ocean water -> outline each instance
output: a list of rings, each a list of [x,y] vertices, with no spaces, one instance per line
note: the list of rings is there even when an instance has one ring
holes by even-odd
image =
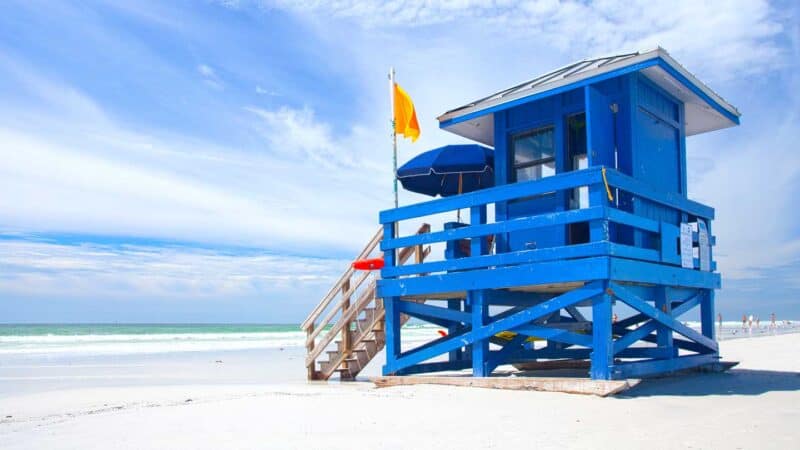
[[[305,346],[305,335],[296,324],[64,324],[50,324],[22,325],[0,324],[0,355],[44,355],[51,354],[70,355],[116,355],[247,350],[280,349]],[[422,325],[412,325],[404,329],[404,338],[411,342],[423,342],[438,336],[438,327]]]
[[[259,350],[303,348],[306,334],[295,324],[273,324],[269,325],[247,324],[62,324],[0,325],[0,356],[49,355],[123,355],[248,350]],[[800,323],[796,321],[778,322],[775,328],[762,322],[759,327],[743,328],[741,322],[724,322],[721,330],[715,323],[719,340],[796,332],[800,332]],[[403,328],[403,345],[427,342],[439,337],[440,327],[426,324],[410,323]],[[684,322],[687,326],[699,330],[699,322]]]

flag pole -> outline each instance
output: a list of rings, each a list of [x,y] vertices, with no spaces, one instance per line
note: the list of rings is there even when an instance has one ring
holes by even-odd
[[[399,205],[398,198],[397,163],[397,141],[395,117],[395,97],[394,93],[395,87],[395,71],[393,67],[390,67],[389,78],[391,113],[392,144],[393,146],[393,173],[394,205],[396,209]]]

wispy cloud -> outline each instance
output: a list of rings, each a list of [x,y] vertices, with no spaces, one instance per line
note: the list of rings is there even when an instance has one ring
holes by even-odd
[[[0,107],[0,116],[10,119],[0,129],[0,156],[5,162],[0,168],[6,195],[0,196],[0,210],[4,211],[1,226],[11,230],[87,233],[109,235],[152,236],[156,238],[253,245],[280,250],[355,251],[376,226],[373,211],[381,207],[379,196],[351,189],[347,184],[361,176],[370,183],[375,173],[366,173],[376,156],[367,157],[361,165],[353,164],[353,153],[347,149],[347,139],[369,141],[364,132],[353,126],[342,137],[308,108],[297,110],[291,108],[239,110],[239,124],[259,138],[251,148],[233,148],[178,133],[129,128],[105,112],[93,99],[73,88],[18,66],[14,72],[21,83],[39,97],[34,107],[18,104],[11,109]],[[381,177],[389,177],[389,165],[375,166]],[[332,233],[345,228],[352,233]],[[353,201],[340,202],[343,197]]]
[[[205,83],[210,86],[216,89],[223,89],[224,85],[213,68],[205,64],[201,64],[196,67],[198,72],[203,78]]]
[[[106,245],[88,243],[72,245],[24,240],[0,240],[0,251],[4,256],[0,264],[0,292],[4,295],[47,296],[82,295],[87,292],[105,298],[136,297],[222,298],[263,296],[266,302],[273,296],[290,294],[301,283],[309,287],[320,289],[337,279],[345,263],[341,260],[283,255],[254,250],[230,250],[226,251],[178,246]]]
[[[754,0],[733,2],[722,0],[700,2],[687,1],[656,2],[644,0],[621,2],[596,2],[541,0],[525,2],[490,2],[480,1],[432,2],[416,0],[402,2],[386,1],[371,2],[349,1],[330,2],[313,0],[301,1],[265,0],[264,4],[303,14],[315,14],[318,20],[328,16],[350,21],[375,30],[386,27],[401,28],[419,28],[438,25],[441,30],[450,30],[456,23],[460,27],[482,24],[483,33],[499,35],[501,41],[531,40],[553,46],[559,51],[588,56],[630,50],[648,49],[660,45],[668,48],[695,69],[715,78],[730,78],[730,71],[736,71],[737,75],[763,73],[774,69],[775,65],[785,63],[779,42],[787,18],[765,0]]]
[[[259,85],[258,84],[255,88],[255,92],[260,95],[273,96],[278,96],[282,95],[278,92],[273,90],[266,89]]]

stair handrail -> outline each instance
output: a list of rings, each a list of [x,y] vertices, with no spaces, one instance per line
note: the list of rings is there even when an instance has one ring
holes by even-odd
[[[335,297],[337,292],[340,290],[345,281],[350,279],[354,273],[354,269],[350,266],[330,289],[319,303],[302,323],[300,327],[303,330],[307,330]],[[362,250],[356,258],[357,260],[363,258],[371,253],[382,239],[383,233],[383,228],[379,227],[377,231],[367,244]]]
[[[374,298],[376,283],[374,279],[365,291],[360,295],[358,300],[347,309],[333,327],[321,338],[319,342],[314,345],[314,350],[306,357],[306,365],[312,364],[339,333],[345,325],[353,320]]]
[[[315,371],[314,362],[324,350],[343,329],[348,324],[355,319],[360,312],[375,299],[376,279],[372,280],[368,286],[353,304],[344,305],[369,276],[371,272],[365,272],[351,284],[352,276],[355,272],[351,265],[323,298],[308,317],[301,325],[301,329],[307,332],[306,345],[307,352],[306,365],[309,369],[310,376]],[[399,249],[397,265],[402,265],[412,254],[416,253],[419,260],[421,254],[427,254],[431,249],[424,249],[419,245]],[[356,259],[361,259],[367,256],[378,246],[383,236],[383,228],[380,228]],[[317,324],[316,322],[319,317],[328,307],[339,292],[342,292],[341,299]],[[324,329],[341,309],[341,314],[339,318],[329,331]],[[416,234],[426,233],[430,231],[430,224],[424,224],[417,230]],[[315,342],[322,332],[326,331],[319,343]]]
[[[360,328],[352,339],[351,344],[353,348],[360,344],[364,339],[372,333],[372,327],[375,323],[383,320],[387,311],[382,308],[376,308],[376,312],[369,327],[362,330]],[[375,299],[374,297],[361,304],[361,297],[354,306],[346,311],[342,316],[341,321],[347,321],[354,320],[362,310],[366,308]],[[418,264],[420,263],[431,254],[431,247],[428,246],[421,250],[422,246],[418,246],[414,249]],[[409,252],[400,254],[400,261],[405,261],[411,256]],[[313,364],[315,359],[322,353],[323,347],[315,357],[306,360],[306,364]],[[368,288],[373,295],[377,280],[373,280]],[[409,317],[401,313],[401,323],[408,321]],[[402,249],[406,252],[408,252],[414,247],[408,247],[408,249]],[[348,355],[342,354],[341,359],[345,359]],[[335,337],[335,332],[329,335]],[[331,374],[325,373],[325,378]],[[324,345],[327,346],[330,342]]]

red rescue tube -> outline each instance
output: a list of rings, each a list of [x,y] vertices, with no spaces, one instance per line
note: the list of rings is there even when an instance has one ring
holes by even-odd
[[[357,260],[352,263],[352,267],[357,270],[368,270],[366,271],[375,270],[379,270],[384,267],[385,263],[383,258],[373,258],[371,259],[367,259]]]

